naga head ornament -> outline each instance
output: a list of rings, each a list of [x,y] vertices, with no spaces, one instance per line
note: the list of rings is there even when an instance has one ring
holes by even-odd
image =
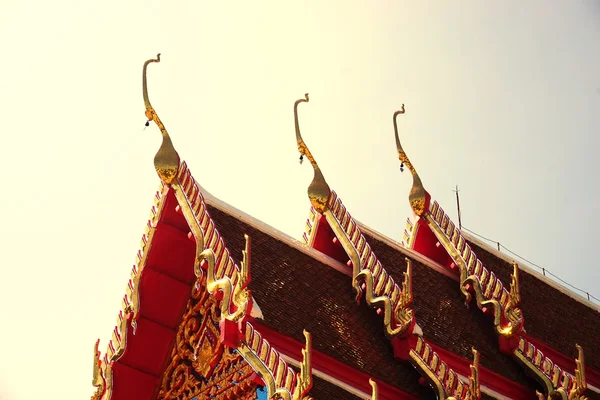
[[[414,213],[419,216],[422,216],[425,212],[427,208],[428,195],[424,188],[419,176],[402,147],[400,142],[397,125],[397,116],[405,113],[404,103],[402,105],[401,110],[397,111],[393,114],[393,122],[395,134],[396,145],[399,159],[401,162],[401,170],[402,172],[405,165],[409,170],[413,177],[413,184],[409,196],[409,201]]]
[[[146,125],[147,127],[150,121],[154,121],[159,128],[163,137],[161,146],[155,156],[154,161],[155,168],[161,180],[167,184],[171,184],[175,180],[179,166],[180,160],[167,131],[150,102],[148,94],[147,83],[147,68],[150,63],[160,62],[160,52],[155,59],[150,59],[145,62],[143,66],[143,97],[146,110],[145,114],[148,119]]]
[[[300,103],[309,101],[308,92],[303,99],[298,99],[294,104],[294,109],[295,127],[298,150],[300,153],[300,162],[301,164],[305,156],[309,160],[314,170],[314,177],[308,188],[308,196],[313,207],[321,214],[325,211],[329,197],[331,191],[317,163],[303,139],[300,132],[297,107]]]

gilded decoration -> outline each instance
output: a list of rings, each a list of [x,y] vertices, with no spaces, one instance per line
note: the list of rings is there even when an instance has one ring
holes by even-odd
[[[294,104],[294,114],[296,137],[299,153],[300,151],[300,163],[302,163],[304,156],[306,156],[314,169],[314,178],[308,188],[308,195],[312,205],[318,212],[323,213],[326,207],[331,191],[316,161],[304,141],[300,132],[298,116],[298,106],[300,103],[309,101],[309,96],[306,92],[305,98],[297,100]]]
[[[158,116],[155,110],[152,106],[149,99],[147,85],[147,68],[150,63],[156,63],[160,62],[160,52],[155,59],[150,59],[145,62],[143,66],[143,97],[146,110],[145,114],[148,119],[147,126],[150,121],[154,121],[161,131],[162,137],[162,144],[154,159],[155,168],[161,180],[167,184],[171,184],[176,176],[180,161],[179,157],[175,149],[168,133],[164,125]]]
[[[401,170],[405,166],[408,168],[412,175],[413,179],[413,184],[409,196],[409,201],[412,208],[416,215],[421,216],[426,212],[427,195],[420,178],[416,170],[401,146],[401,143],[399,139],[397,124],[397,117],[400,115],[405,113],[405,107],[403,103],[401,109],[393,114],[393,122],[395,134],[396,145],[399,159],[401,162]]]
[[[510,294],[505,290],[501,282],[480,263],[472,253],[468,245],[458,230],[439,206],[435,202],[432,213],[427,204],[428,195],[417,172],[400,143],[397,124],[397,116],[405,113],[404,104],[401,110],[394,113],[393,120],[395,138],[398,155],[401,162],[401,167],[405,165],[410,170],[413,177],[413,185],[409,195],[409,200],[415,214],[425,219],[439,241],[453,259],[459,270],[461,284],[460,288],[469,304],[472,295],[469,290],[473,290],[477,304],[480,309],[492,308],[494,318],[494,323],[499,334],[504,337],[511,337],[521,331],[523,323],[523,319],[521,311],[517,306],[520,300],[518,288],[518,269],[515,265]]]
[[[481,395],[479,380],[479,352],[473,348],[473,362],[470,366],[470,373],[468,385],[460,379],[458,375],[443,362],[431,347],[425,341],[421,336],[417,336],[417,343],[414,349],[410,349],[410,358],[411,362],[434,390],[440,400],[478,400]]]
[[[254,371],[238,352],[221,344],[219,340],[219,323],[220,307],[215,297],[210,295],[204,284],[204,280],[199,280],[194,287],[184,315],[178,329],[174,347],[171,354],[171,361],[163,375],[157,399],[173,399],[186,400],[194,398],[203,399],[229,399],[233,398],[248,399],[255,399],[257,385],[252,378]]]
[[[306,333],[307,347],[303,354],[303,367],[297,376],[279,355],[260,335],[245,318],[251,306],[251,295],[247,286],[249,282],[250,242],[247,236],[241,268],[234,264],[207,211],[200,190],[184,164],[179,164],[179,157],[173,146],[168,133],[154,109],[150,104],[147,91],[146,70],[149,63],[160,62],[160,55],[156,58],[145,62],[143,72],[143,91],[147,119],[155,122],[160,129],[163,139],[162,144],[155,158],[155,168],[161,180],[173,190],[180,209],[190,229],[196,244],[196,253],[194,269],[198,282],[205,282],[205,292],[219,304],[218,324],[220,331],[220,341],[228,350],[235,349],[261,378],[266,388],[270,399],[296,400],[309,398],[307,394],[312,384],[310,361],[310,335]],[[190,376],[190,369],[180,364],[172,366],[171,374],[176,376],[170,382],[169,391],[177,390]],[[212,340],[201,342],[193,351],[197,354],[213,354]],[[196,361],[203,365],[205,370],[213,367],[213,359],[209,357],[209,361]],[[203,286],[197,283],[194,290],[200,290]],[[191,321],[190,333],[197,322]]]
[[[378,388],[376,382],[371,379],[369,379],[369,382],[372,388],[372,393],[371,400],[378,400]]]
[[[523,337],[518,334],[523,332],[524,319],[522,311],[519,306],[521,299],[519,291],[519,271],[518,264],[514,263],[510,286],[507,290],[495,274],[484,267],[458,229],[436,201],[422,210],[413,206],[414,212],[425,220],[440,243],[451,257],[459,271],[460,290],[464,293],[467,305],[474,294],[478,307],[485,311],[489,310],[493,312],[494,324],[501,340],[501,346],[505,344],[504,350],[510,351],[518,362],[538,379],[545,389],[545,395],[539,394],[540,398],[568,400],[573,399],[583,400],[586,387],[583,363],[583,350],[578,346],[579,355],[577,363],[576,377],[567,373],[545,356]],[[412,199],[415,183],[419,186],[421,182],[406,154],[400,147],[395,117],[401,112],[396,112],[394,116],[394,126],[398,151],[401,162],[409,168],[413,174],[413,187],[410,198],[413,205]]]
[[[369,305],[382,310],[386,335],[391,338],[408,333],[414,325],[413,311],[408,307],[412,300],[411,283],[411,261],[407,259],[407,271],[404,275],[403,290],[399,287],[376,259],[360,230],[343,207],[337,207],[337,197],[330,189],[316,161],[302,137],[300,132],[297,108],[300,103],[308,101],[308,93],[304,99],[297,100],[294,104],[294,116],[296,137],[301,161],[305,155],[309,159],[314,171],[314,177],[308,189],[308,196],[314,209],[324,216],[351,260],[353,269],[353,279],[352,284],[357,294],[357,302],[361,298],[364,290],[366,300]]]
[[[565,372],[559,367],[553,364],[549,359],[537,356],[542,353],[522,338],[515,353],[516,358],[524,365],[533,371],[535,377],[544,387],[546,395],[536,391],[538,399],[543,400],[589,400],[584,394],[587,389],[587,385],[585,375],[585,364],[583,348],[580,345],[576,344],[578,355],[575,361],[576,367],[574,376]]]

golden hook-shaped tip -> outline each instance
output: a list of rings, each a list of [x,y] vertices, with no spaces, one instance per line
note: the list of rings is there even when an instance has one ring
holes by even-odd
[[[401,171],[405,165],[409,170],[413,177],[413,184],[409,196],[409,201],[412,208],[416,215],[422,216],[425,212],[426,198],[426,193],[420,178],[414,167],[402,147],[399,137],[397,123],[397,116],[405,113],[405,108],[403,103],[401,109],[397,111],[393,114],[393,123],[397,150],[399,159],[401,162]]]
[[[374,380],[370,379],[369,378],[369,382],[372,388],[372,395],[371,400],[378,400],[378,388],[377,384]]]
[[[159,63],[160,59],[161,53],[158,53],[155,59],[150,59],[145,62],[143,68],[143,94],[144,102],[146,109],[146,115],[148,118],[148,120],[153,120],[153,117],[151,111],[153,109],[149,99],[147,85],[147,68],[149,64],[154,62]]]
[[[159,176],[166,184],[170,184],[175,180],[177,173],[180,161],[179,157],[174,147],[167,131],[150,102],[148,94],[147,81],[147,68],[150,63],[156,62],[160,62],[160,53],[158,53],[156,59],[150,59],[145,62],[143,66],[143,97],[146,110],[145,114],[149,121],[154,121],[159,128],[163,138],[161,146],[155,156],[154,161],[155,168]]]
[[[298,99],[294,104],[294,113],[295,127],[298,150],[300,153],[300,162],[301,164],[305,155],[309,160],[314,170],[314,177],[308,189],[308,196],[312,205],[319,213],[323,213],[326,208],[330,193],[330,189],[316,161],[308,148],[301,135],[300,131],[298,115],[298,105],[303,102],[309,102],[309,96],[307,92],[304,99]]]

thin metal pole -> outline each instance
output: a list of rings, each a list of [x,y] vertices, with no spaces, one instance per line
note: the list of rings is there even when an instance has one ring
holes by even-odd
[[[458,186],[456,184],[456,190],[453,191],[456,193],[457,209],[458,217],[459,229],[462,230],[461,213],[460,209],[459,190]]]

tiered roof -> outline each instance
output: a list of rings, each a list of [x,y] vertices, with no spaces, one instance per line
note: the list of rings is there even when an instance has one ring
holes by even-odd
[[[459,288],[465,297],[467,305],[473,297],[479,309],[491,316],[499,341],[499,347],[504,353],[509,354],[532,376],[542,385],[543,393],[538,392],[538,398],[584,399],[587,395],[591,398],[599,398],[598,393],[587,389],[583,348],[577,343],[597,341],[589,331],[582,335],[577,333],[576,325],[598,326],[598,313],[588,308],[584,310],[580,305],[575,308],[582,311],[575,324],[567,306],[574,302],[560,295],[546,284],[542,286],[528,274],[527,281],[537,287],[537,292],[530,291],[529,305],[536,304],[532,311],[532,317],[538,319],[538,329],[552,332],[550,341],[558,345],[557,337],[561,336],[562,342],[558,347],[564,350],[568,344],[578,351],[574,362],[564,360],[568,358],[544,343],[546,355],[535,345],[542,343],[524,332],[524,313],[521,307],[520,275],[518,265],[513,262],[511,275],[505,262],[496,272],[487,268],[458,228],[453,223],[450,218],[424,188],[421,179],[402,148],[395,125],[396,139],[400,161],[407,166],[413,177],[413,185],[409,198],[412,209],[419,218],[416,225],[409,224],[411,232],[410,245],[425,255],[435,258],[449,269],[456,272],[459,278]],[[504,278],[511,282],[508,289],[496,275],[500,270]],[[567,326],[568,337],[560,335],[559,325]],[[553,314],[557,325],[548,322],[548,314]],[[592,346],[594,353],[598,346]]]
[[[523,333],[523,314],[538,309],[527,304],[529,274],[513,275],[512,283],[506,290],[501,282],[511,276],[506,264],[497,263],[486,273],[482,263],[469,264],[426,242],[434,237],[436,220],[441,225],[436,240],[460,246],[460,234],[448,229],[449,223],[429,206],[429,198],[400,145],[397,134],[396,113],[394,117],[399,154],[416,179],[410,202],[422,218],[409,233],[413,250],[405,248],[354,220],[335,192],[330,190],[317,164],[300,135],[297,108],[308,96],[293,105],[299,150],[313,164],[315,177],[308,190],[312,206],[305,244],[291,238],[216,199],[201,188],[175,150],[168,133],[148,99],[146,73],[148,64],[160,61],[160,56],[143,64],[143,84],[147,118],[159,127],[164,140],[154,160],[161,183],[114,334],[103,357],[94,349],[95,399],[127,399],[256,398],[257,387],[264,387],[269,398],[298,399],[395,399],[440,398],[445,399],[532,398],[536,385],[526,374],[550,365],[531,348],[548,343],[558,350],[550,357],[561,369],[558,375],[569,379],[544,390],[561,395],[569,391],[571,399],[584,394],[585,382],[583,355],[568,363],[555,355],[565,349],[536,331],[544,321],[532,322],[532,337]],[[478,305],[494,317],[491,325],[484,314],[465,312],[461,294],[475,293]],[[527,367],[521,368],[507,353]],[[233,258],[242,256],[239,265]],[[524,288],[519,292],[519,278]]]

